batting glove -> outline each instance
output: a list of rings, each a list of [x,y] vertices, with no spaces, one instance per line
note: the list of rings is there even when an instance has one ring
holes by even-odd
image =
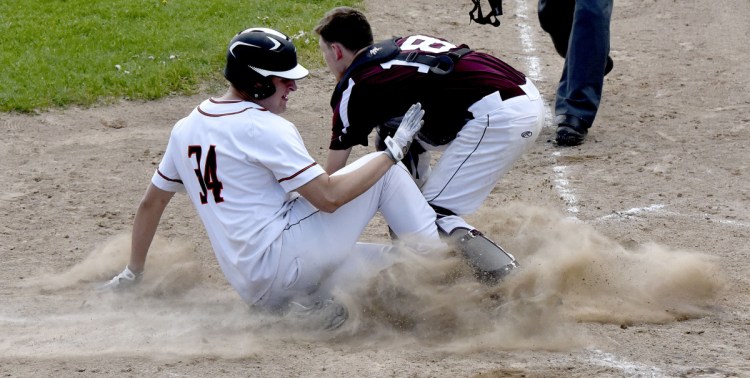
[[[127,288],[132,286],[138,283],[142,279],[143,272],[137,273],[133,272],[127,265],[124,270],[109,281],[98,288],[104,290],[114,290]]]
[[[395,162],[401,161],[408,150],[416,133],[419,131],[423,124],[424,109],[423,111],[419,102],[410,107],[404,116],[394,136],[385,138],[384,142],[386,146],[386,154]]]

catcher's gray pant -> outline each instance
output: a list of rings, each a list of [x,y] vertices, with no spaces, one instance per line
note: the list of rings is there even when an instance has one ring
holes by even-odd
[[[540,133],[544,119],[544,107],[542,99],[537,89],[528,78],[526,84],[520,86],[527,94],[503,100],[498,92],[492,93],[473,104],[468,110],[473,114],[473,119],[467,122],[454,140],[446,146],[441,146],[432,150],[444,150],[432,169],[423,168],[420,176],[424,182],[418,182],[425,198],[431,205],[452,211],[455,215],[438,219],[438,226],[448,234],[456,227],[474,228],[465,223],[459,216],[473,213],[478,209],[501,177],[508,172],[517,160],[534,142]],[[429,150],[418,160],[429,162]],[[425,143],[421,143],[427,149],[432,148]]]
[[[270,289],[255,305],[274,311],[283,310],[291,300],[303,303],[307,301],[313,302],[328,296],[339,287],[351,288],[389,265],[391,245],[357,243],[360,236],[376,212],[380,211],[391,229],[409,246],[420,252],[439,251],[444,245],[438,236],[435,220],[436,215],[426,202],[405,167],[400,163],[392,167],[372,188],[330,214],[320,211],[303,198],[298,198],[293,205],[289,224],[275,244],[281,242],[281,259],[277,274]],[[338,171],[334,175],[343,174],[356,168],[383,152],[376,152],[367,155]]]

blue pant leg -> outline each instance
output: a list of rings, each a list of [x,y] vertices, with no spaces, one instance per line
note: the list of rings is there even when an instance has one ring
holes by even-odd
[[[557,93],[555,111],[555,115],[566,114],[576,116],[590,125],[594,121],[601,99],[604,75],[610,44],[610,23],[613,4],[613,0],[575,0],[571,10],[569,0],[557,0],[557,5],[551,5],[555,0],[539,0],[539,17],[543,29],[549,33],[558,52],[566,58]],[[568,30],[566,22],[570,22]],[[567,38],[567,44],[563,41]]]
[[[538,15],[541,27],[544,31],[548,33],[558,54],[565,59],[573,23],[573,18],[576,0],[539,0],[538,5]]]

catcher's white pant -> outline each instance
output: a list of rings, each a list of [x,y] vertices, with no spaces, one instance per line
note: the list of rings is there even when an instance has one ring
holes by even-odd
[[[542,128],[544,117],[544,106],[541,96],[532,82],[528,78],[526,84],[520,86],[526,94],[502,101],[499,92],[492,93],[473,104],[469,109],[474,118],[466,123],[455,139],[447,145],[435,148],[423,143],[424,148],[444,151],[433,168],[422,167],[422,184],[418,181],[424,196],[429,203],[452,211],[457,215],[438,219],[438,227],[449,233],[456,227],[472,228],[458,216],[470,214],[478,209],[501,177],[508,172],[519,157],[534,143]],[[419,157],[419,161],[430,162],[429,151]]]
[[[306,300],[313,301],[329,295],[336,287],[349,287],[357,283],[350,280],[362,281],[388,265],[391,246],[357,242],[361,234],[378,210],[398,237],[411,242],[409,246],[421,252],[438,251],[443,245],[439,238],[435,222],[435,213],[426,202],[405,167],[400,163],[392,167],[372,188],[332,213],[321,212],[301,196],[296,199],[291,209],[291,218],[287,227],[270,249],[282,253],[279,268],[270,290],[255,305],[271,310],[281,310],[291,299],[302,303]],[[335,175],[343,174],[357,168],[382,152],[375,152],[367,155],[338,171]]]

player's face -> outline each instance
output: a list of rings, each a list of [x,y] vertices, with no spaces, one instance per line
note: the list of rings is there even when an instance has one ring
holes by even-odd
[[[338,80],[341,78],[346,69],[343,65],[341,59],[338,59],[338,53],[334,44],[330,44],[321,37],[319,39],[319,47],[325,61],[330,71],[336,78]]]
[[[273,95],[258,102],[261,105],[270,111],[275,114],[281,114],[286,110],[289,94],[297,89],[296,81],[295,80],[272,76],[270,81],[275,85],[276,89]]]

